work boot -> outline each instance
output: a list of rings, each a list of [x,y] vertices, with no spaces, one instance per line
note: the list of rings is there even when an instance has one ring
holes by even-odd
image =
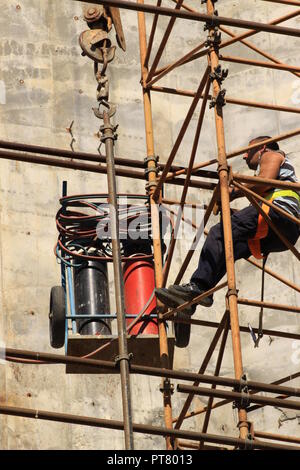
[[[191,325],[186,323],[177,323],[175,320],[174,324],[175,340],[175,345],[180,348],[184,348],[188,346],[190,338]],[[183,303],[177,296],[170,295],[169,290],[165,288],[155,289],[156,296],[163,304],[169,306],[167,307],[175,308],[179,306]],[[182,311],[176,313],[177,318],[183,320],[190,319],[191,315],[195,312],[197,306],[191,305],[193,306],[188,307]]]
[[[170,293],[170,289],[164,288],[156,288],[155,291],[156,297],[165,305],[172,308],[176,308],[186,302],[185,300],[181,300],[183,299],[175,293],[171,292]],[[196,311],[196,306],[192,305],[183,310],[184,313],[185,311],[188,315],[192,315]]]
[[[169,292],[169,296],[176,296],[182,303],[193,300],[196,297],[206,292],[207,289],[201,287],[197,284],[191,281],[191,282],[186,284],[180,285],[173,285],[169,286],[168,290]],[[213,303],[213,296],[211,295],[202,299],[199,304],[206,307],[210,307]]]

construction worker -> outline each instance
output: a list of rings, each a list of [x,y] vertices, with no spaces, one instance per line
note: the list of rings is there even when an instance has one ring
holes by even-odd
[[[201,251],[198,267],[192,276],[189,283],[181,285],[171,285],[168,289],[164,288],[156,289],[156,296],[166,305],[174,308],[186,302],[191,300],[215,286],[222,278],[226,272],[223,226],[221,222],[211,228]],[[234,212],[231,218],[234,255],[235,261],[242,258],[247,258],[252,254],[258,258],[265,256],[271,252],[278,252],[288,250],[281,240],[268,226],[264,218],[260,215],[255,207],[251,205],[241,210]],[[261,178],[272,179],[288,182],[297,182],[295,171],[287,156],[280,150],[277,142],[273,142],[266,145],[262,144],[248,151],[243,158],[249,168],[256,171],[256,175]],[[270,185],[260,185],[253,183],[245,186],[300,220],[300,194],[293,190],[284,190],[275,188]],[[284,236],[294,245],[299,237],[299,225],[267,205],[263,205],[263,210],[267,212],[272,221]],[[183,331],[187,340],[182,342],[182,348],[189,339],[190,325],[177,323],[177,337]],[[242,191],[229,187],[230,201],[244,196]],[[213,295],[202,299],[198,304],[209,307],[213,304]],[[183,311],[180,318],[185,318],[194,313],[195,309],[194,305]],[[250,145],[258,143],[270,138],[269,136],[261,136],[249,141]]]

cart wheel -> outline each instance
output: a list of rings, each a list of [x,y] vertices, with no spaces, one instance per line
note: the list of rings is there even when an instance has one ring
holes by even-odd
[[[191,326],[190,324],[182,323],[178,323],[174,322],[175,342],[175,346],[179,348],[183,348],[187,347],[189,343],[191,330]],[[179,319],[183,319],[190,318],[190,315],[187,316],[187,315],[181,312],[177,312],[177,318]]]
[[[64,346],[65,340],[65,293],[63,287],[59,286],[51,287],[50,302],[49,325],[50,343],[53,348],[60,348]]]

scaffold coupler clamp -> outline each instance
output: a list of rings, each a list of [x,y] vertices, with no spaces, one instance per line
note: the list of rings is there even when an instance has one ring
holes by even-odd
[[[250,398],[249,391],[246,374],[244,374],[241,378],[238,385],[233,388],[234,392],[237,392],[241,394],[241,397],[233,402],[233,408],[242,409],[247,410],[250,404]]]
[[[240,429],[246,425],[248,429],[248,431],[247,436],[244,441],[244,445],[241,444],[239,447],[241,450],[252,450],[253,448],[255,438],[254,429],[253,423],[249,421],[239,421],[238,425],[236,426]]]
[[[218,52],[220,44],[221,44],[221,33],[217,25],[216,27],[212,18],[211,23],[205,23],[204,27],[204,31],[209,29],[211,31],[210,32],[204,44],[206,48],[207,47],[213,47],[213,49],[217,52]],[[213,30],[211,29],[214,28]]]
[[[128,353],[130,354],[125,354],[116,356],[114,361],[115,363],[115,367],[118,368],[120,367],[120,363],[122,360],[126,360],[128,363],[130,369],[130,365],[132,358],[133,360],[133,353]]]
[[[160,171],[160,169],[157,165],[157,164],[159,160],[159,156],[151,155],[144,158],[144,164],[145,168],[144,173],[146,179],[150,173],[155,173],[156,177]],[[148,167],[148,163],[150,162],[154,162],[156,166],[152,167]],[[147,186],[146,189],[147,191]]]
[[[155,181],[151,182],[147,182],[145,186],[145,187],[147,194],[152,194],[155,190],[157,186],[157,182],[153,182]]]
[[[219,64],[218,66],[214,68],[213,72],[210,73],[209,76],[211,80],[217,80],[220,86],[221,85],[223,81],[227,78],[228,74],[228,69],[222,69],[221,65]]]
[[[161,393],[166,394],[164,393],[173,395],[174,391],[174,384],[172,384],[169,378],[164,378],[161,385],[160,385],[159,389]]]
[[[235,288],[233,289],[228,289],[227,294],[226,292],[226,296],[227,300],[231,295],[233,295],[237,297],[238,297],[238,294],[239,290]]]
[[[226,98],[225,100],[226,89],[223,89],[219,91],[216,97],[212,97],[210,102],[209,105],[209,109],[216,107],[214,106],[221,107],[222,107],[226,105]]]
[[[144,164],[146,168],[148,163],[149,162],[153,162],[157,164],[159,161],[159,156],[151,155],[144,158]]]
[[[149,174],[150,173],[155,173],[157,176],[160,170],[158,167],[152,167],[154,168],[149,167],[151,168],[145,168],[144,173],[146,178]]]

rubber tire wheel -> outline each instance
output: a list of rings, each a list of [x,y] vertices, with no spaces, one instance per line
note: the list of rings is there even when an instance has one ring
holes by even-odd
[[[174,322],[175,342],[175,346],[179,348],[184,348],[188,346],[190,340],[191,326],[190,324],[182,323],[178,323]],[[181,319],[186,319],[187,316],[183,314]],[[178,318],[180,318],[179,314],[182,312],[178,312]]]
[[[50,343],[52,347],[57,349],[63,347],[65,342],[65,294],[64,290],[62,286],[55,286],[51,288],[50,299],[49,327],[50,339]]]

